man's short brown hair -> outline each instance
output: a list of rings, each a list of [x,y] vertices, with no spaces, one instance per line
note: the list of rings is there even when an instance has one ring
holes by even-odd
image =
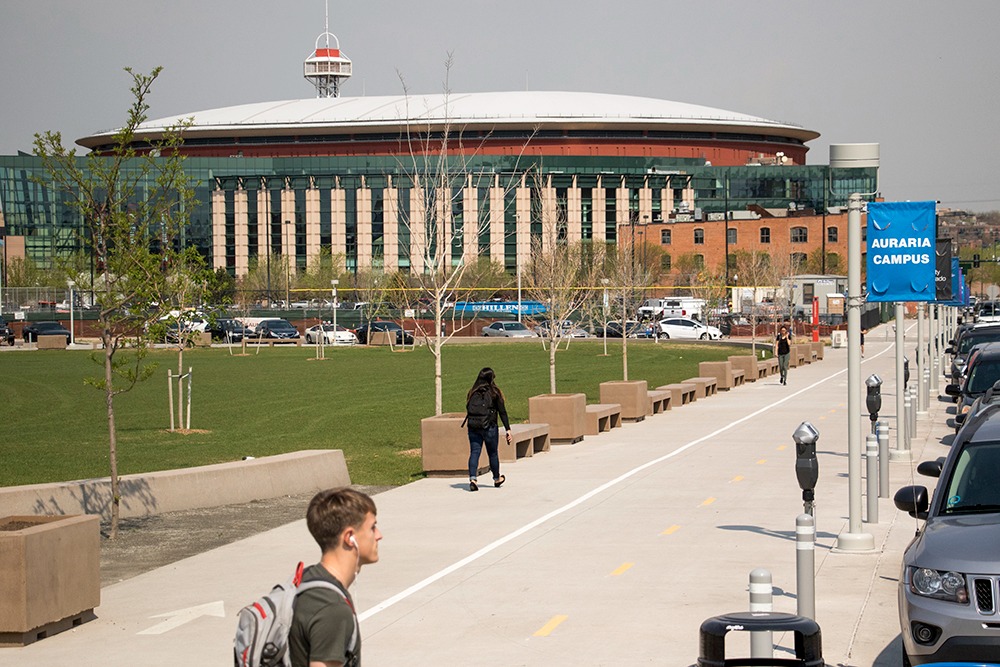
[[[338,539],[347,527],[360,527],[369,513],[377,514],[374,501],[368,495],[347,487],[323,490],[316,494],[308,506],[306,518],[309,531],[324,552],[331,550],[335,547]]]

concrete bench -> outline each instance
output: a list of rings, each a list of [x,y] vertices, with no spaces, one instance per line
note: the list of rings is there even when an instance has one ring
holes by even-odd
[[[668,411],[671,407],[672,392],[663,390],[649,390],[647,392],[649,403],[649,414],[653,415]]]
[[[588,404],[585,409],[586,421],[586,435],[595,435],[621,426],[621,406],[618,404],[601,404]]]
[[[759,363],[759,366],[762,366],[766,372],[768,376],[776,374],[779,372],[779,363],[777,359],[773,357],[764,360]]]
[[[684,380],[684,384],[692,384],[696,385],[695,400],[712,396],[717,393],[717,379],[714,377],[694,377]]]
[[[622,421],[642,421],[649,412],[648,384],[644,379],[635,381],[608,381],[600,384],[600,403],[618,403],[621,407],[620,417]]]
[[[67,349],[67,338],[63,335],[58,335],[44,334],[36,336],[36,348],[40,350],[43,349]]]
[[[674,383],[657,387],[658,391],[670,391],[672,395],[671,398],[671,406],[680,406],[696,401],[697,386],[692,383]]]
[[[302,346],[302,337],[294,339],[266,338],[252,337],[252,336],[245,339],[248,344],[254,344],[261,345],[266,344],[270,347],[272,347],[276,344],[293,344],[297,346]]]
[[[808,349],[808,345],[800,344],[790,345],[789,366],[791,369],[805,364],[811,362],[811,350]]]
[[[699,362],[699,374],[703,377],[715,377],[717,381],[717,390],[727,391],[734,387],[743,385],[744,381],[744,371],[735,369],[729,361],[715,361],[711,362]]]
[[[815,359],[820,360],[824,359],[825,347],[825,343],[820,341],[818,342],[810,342],[810,346],[815,354]]]
[[[734,370],[741,370],[744,374],[744,382],[753,382],[766,376],[767,372],[757,361],[757,358],[753,355],[735,355],[727,357],[730,364],[731,363]]]
[[[423,471],[429,476],[464,476],[469,474],[468,465],[470,453],[467,428],[461,425],[465,417],[465,412],[453,412],[421,419],[421,441]],[[537,452],[550,450],[548,424],[511,424],[512,443],[508,446],[501,428],[499,440],[499,457],[502,462],[513,462],[520,458],[531,456]],[[484,446],[478,463],[477,475],[489,470],[488,456]]]
[[[501,462],[514,462],[518,458],[530,457],[537,453],[550,451],[549,425],[544,423],[530,423],[528,424],[511,424],[511,431],[512,441],[510,446],[506,445],[504,435],[500,433],[499,449]]]
[[[551,444],[572,444],[581,441],[586,433],[586,395],[582,393],[572,394],[546,394],[530,397],[528,402],[529,406],[529,422],[536,424],[548,424]]]

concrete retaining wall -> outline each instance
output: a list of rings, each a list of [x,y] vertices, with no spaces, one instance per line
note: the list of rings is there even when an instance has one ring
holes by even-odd
[[[152,515],[173,511],[245,503],[250,501],[304,493],[351,484],[342,450],[306,450],[287,454],[199,467],[123,476],[120,480],[120,517],[125,518]],[[0,517],[13,515],[90,514],[100,515],[105,521],[110,519],[110,478],[0,488]]]

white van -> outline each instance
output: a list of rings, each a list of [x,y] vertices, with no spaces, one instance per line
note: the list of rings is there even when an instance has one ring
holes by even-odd
[[[703,321],[703,311],[706,304],[706,300],[690,297],[662,298],[646,299],[637,311],[639,320],[648,319],[658,320],[668,316],[679,316],[688,317],[699,321]]]

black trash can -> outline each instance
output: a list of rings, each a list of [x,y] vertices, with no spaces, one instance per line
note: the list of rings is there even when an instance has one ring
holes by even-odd
[[[736,612],[709,618],[703,622],[700,629],[698,667],[825,667],[822,655],[820,629],[815,620],[792,614],[774,612]],[[791,631],[795,633],[795,658],[725,658],[725,636],[732,631],[769,631],[776,632]]]

